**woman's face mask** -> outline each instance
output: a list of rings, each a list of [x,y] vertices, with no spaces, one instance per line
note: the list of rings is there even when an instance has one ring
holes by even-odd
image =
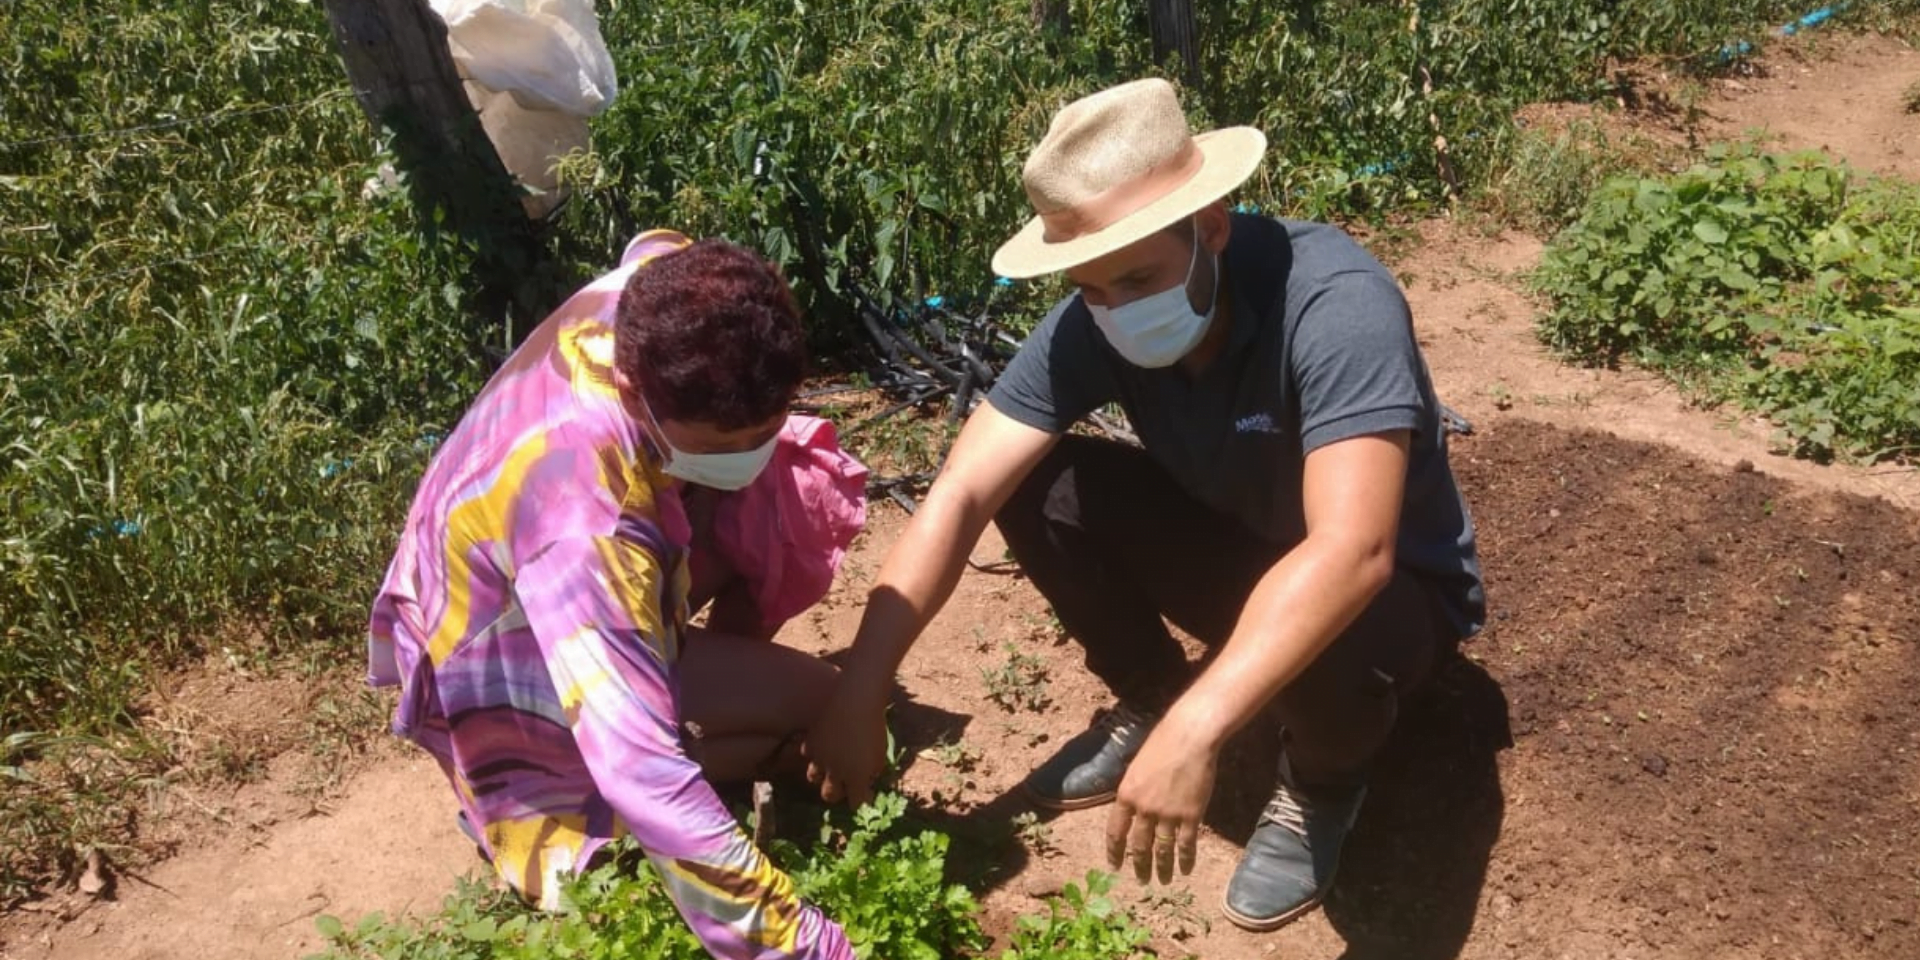
[[[1193,251],[1186,277],[1179,285],[1114,308],[1087,303],[1096,324],[1116,351],[1131,363],[1144,368],[1162,368],[1172,365],[1194,348],[1204,336],[1214,315],[1218,300],[1218,259],[1213,257],[1214,289],[1210,304],[1204,314],[1194,312],[1188,292],[1200,251],[1198,229],[1195,225]]]
[[[689,483],[726,491],[740,490],[751,484],[767,466],[778,444],[778,432],[752,450],[718,453],[690,453],[675,447],[660,427],[649,407],[646,411],[654,435],[665,449],[668,457],[663,469],[669,475]]]
[[[681,451],[666,443],[671,457],[663,469],[668,474],[690,483],[727,491],[743,489],[754,481],[768,464],[777,445],[777,434],[755,449],[739,452],[698,454]]]

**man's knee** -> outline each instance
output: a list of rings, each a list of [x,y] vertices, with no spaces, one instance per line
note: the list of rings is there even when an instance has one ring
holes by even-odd
[[[1027,550],[1040,543],[1047,525],[1069,519],[1066,508],[1071,499],[1070,489],[1074,480],[1074,465],[1063,441],[1054,448],[1020,483],[995,515],[994,521],[1004,540],[1016,551]]]
[[[1082,525],[1090,506],[1097,516],[1114,513],[1114,502],[1126,498],[1117,492],[1139,486],[1140,479],[1156,469],[1143,451],[1111,440],[1070,434],[1060,438],[1037,466],[1028,474],[996,516],[997,523],[1034,526],[1042,521]]]
[[[1360,617],[1276,698],[1274,711],[1288,732],[1291,748],[1317,774],[1340,776],[1365,768],[1385,741],[1397,717],[1399,699],[1420,685],[1431,671],[1439,651],[1442,632],[1429,589],[1409,575],[1399,572]]]

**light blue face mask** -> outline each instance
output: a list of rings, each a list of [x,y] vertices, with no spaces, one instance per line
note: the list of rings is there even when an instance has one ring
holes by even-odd
[[[668,459],[662,469],[669,475],[689,483],[725,491],[741,490],[751,484],[767,466],[779,442],[778,432],[764,443],[750,450],[724,453],[689,453],[674,447],[666,437],[648,408],[646,413],[654,435],[665,449]]]
[[[1114,308],[1089,303],[1088,307],[1096,324],[1116,351],[1131,363],[1144,368],[1162,368],[1172,365],[1192,350],[1204,336],[1214,316],[1218,298],[1218,257],[1213,258],[1215,289],[1205,314],[1194,313],[1188,291],[1200,251],[1197,223],[1194,232],[1194,247],[1186,279],[1174,287]]]

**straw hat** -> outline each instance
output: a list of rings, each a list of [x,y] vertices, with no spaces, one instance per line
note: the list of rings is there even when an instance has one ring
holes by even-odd
[[[1193,135],[1173,87],[1162,79],[1145,79],[1110,88],[1069,104],[1055,116],[1047,134],[1026,161],[1023,173],[1024,186],[1038,215],[993,255],[992,268],[1003,277],[1026,278],[1064,270],[1100,257],[1153,234],[1230,192],[1254,173],[1265,153],[1266,137],[1257,129],[1239,126]]]

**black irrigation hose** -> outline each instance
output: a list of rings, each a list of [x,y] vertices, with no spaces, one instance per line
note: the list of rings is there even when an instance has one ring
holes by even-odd
[[[937,317],[929,317],[920,324],[930,332],[944,350],[958,355],[964,362],[968,372],[982,381],[990,384],[998,374],[975,356],[967,344],[963,341],[957,343],[948,336],[945,326]],[[941,311],[949,316],[954,316],[950,313]]]
[[[864,419],[847,430],[842,436],[850,437],[883,420],[949,391],[952,387],[942,384],[930,388],[897,403],[878,413]]]
[[[918,473],[885,478],[876,476],[870,478],[867,487],[869,496],[885,495],[892,499],[910,515],[917,511],[918,504],[905,488],[918,486],[932,481],[935,473],[929,472]]]
[[[800,392],[795,399],[804,400],[827,396],[860,392],[866,389],[852,384],[832,384],[825,386]]]
[[[971,369],[962,374],[961,382],[955,392],[954,401],[947,420],[949,425],[956,425],[970,412],[975,376]]]
[[[928,304],[905,323],[896,323],[884,307],[865,291],[855,286],[851,291],[857,302],[855,312],[878,357],[879,367],[871,378],[874,388],[898,401],[847,429],[842,436],[853,436],[881,421],[950,392],[954,398],[946,420],[949,425],[958,425],[996,382],[1001,369],[1021,344],[990,318],[991,298],[976,317]],[[920,508],[913,492],[933,482],[938,470],[893,476],[871,475],[867,485],[868,497],[890,499],[911,516]],[[982,564],[968,558],[968,565],[979,573],[1017,575],[1020,569],[1011,560]],[[1102,416],[1094,424],[1114,437],[1132,441],[1130,431]],[[851,386],[830,385],[802,394],[806,399],[856,390]],[[950,444],[939,453],[943,465],[950,450]]]
[[[959,375],[946,367],[943,363],[925,350],[918,342],[895,329],[884,320],[884,315],[878,320],[868,314],[865,318],[871,333],[886,337],[924,366],[936,372],[939,378],[957,387],[959,382]],[[893,358],[899,363],[897,352]],[[867,315],[867,310],[863,309],[862,313]],[[869,305],[869,309],[878,310]]]

